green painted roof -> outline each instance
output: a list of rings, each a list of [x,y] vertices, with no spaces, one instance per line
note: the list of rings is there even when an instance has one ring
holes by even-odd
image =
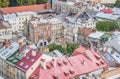
[[[103,38],[110,38],[112,36],[110,34],[106,33],[100,37]]]
[[[23,54],[22,56],[19,52],[17,52],[11,55],[11,56],[7,58],[7,61],[15,65],[16,63],[17,65],[17,62],[23,58]]]

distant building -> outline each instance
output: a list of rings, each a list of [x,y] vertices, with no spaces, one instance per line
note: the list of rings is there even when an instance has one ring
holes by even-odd
[[[0,78],[0,79],[4,79],[1,75]]]
[[[101,3],[104,4],[115,4],[116,0],[101,0]]]
[[[80,53],[76,55],[70,56],[72,57],[67,57],[65,56],[57,58],[58,59],[53,58],[52,60],[48,61],[47,61],[43,59],[41,59],[41,63],[37,68],[31,75],[28,79],[34,78],[43,79],[57,79],[55,78],[60,79],[58,78],[63,79],[68,79],[72,78],[74,79],[78,79],[81,77],[79,76],[85,75],[85,77],[88,77],[92,75],[92,72],[96,71],[100,71],[100,75],[103,71],[104,72],[108,69],[104,69],[107,68],[107,65],[105,61],[95,52],[93,52],[89,50],[83,50],[83,53]],[[93,75],[92,78],[96,77],[97,74],[98,76],[97,72],[94,77]],[[82,51],[80,50],[73,53],[79,52]],[[97,62],[94,62],[95,61]]]
[[[95,30],[90,28],[84,28],[86,27],[83,28],[79,28],[78,31],[78,39],[77,37],[78,42],[77,40],[78,44],[89,46],[88,43],[89,43],[88,38],[89,34],[92,34],[90,33],[95,32]]]
[[[18,13],[6,14],[0,15],[0,19],[4,21],[8,21],[11,25],[12,27],[12,31],[15,32],[23,31],[24,27],[24,23],[25,21],[29,21],[31,18],[31,17],[36,15],[36,13],[32,12],[22,12]]]
[[[120,65],[120,55],[118,51],[117,51],[112,47],[103,47],[103,52],[100,53],[105,60],[106,60],[107,64],[111,67],[119,67]]]
[[[88,39],[89,43],[93,46],[100,47],[102,44],[101,40],[102,42],[101,38],[102,39],[101,37],[106,33],[102,32],[100,32],[96,31],[98,32],[94,32],[90,34],[89,33]]]
[[[22,33],[24,30],[25,26],[24,25],[25,21],[29,21],[30,20],[32,16],[36,16],[38,14],[32,11],[36,11],[45,10],[51,9],[50,8],[49,4],[50,5],[49,3],[46,4],[35,5],[23,6],[15,7],[1,8],[2,15],[1,13],[0,18],[0,19],[4,21],[7,21],[11,24],[12,28],[13,33],[14,32],[18,32]]]
[[[40,4],[38,5],[34,5],[24,6],[10,7],[5,8],[1,8],[1,12],[4,14],[9,14],[16,13],[19,12],[17,13],[22,12],[35,11],[47,9],[50,9],[50,7],[46,7],[50,5],[48,4]],[[38,9],[38,7],[39,7],[39,8]]]
[[[39,65],[40,63],[40,57],[42,54],[35,52],[37,51],[31,50],[27,53],[26,54],[16,65],[17,69],[17,79],[28,79],[29,77]]]
[[[119,22],[120,20],[120,16],[118,15],[113,15],[115,14],[108,13],[108,10],[106,14],[106,12],[99,12],[95,15],[96,19],[100,21],[103,20],[107,20],[118,21]],[[104,9],[104,11],[105,11],[105,10]]]
[[[120,55],[120,32],[118,31],[114,32],[113,32],[112,36],[108,41],[107,43],[106,41],[106,46],[108,46],[114,48]]]
[[[54,18],[51,18],[47,17],[49,18],[40,17],[34,18],[36,17],[33,18],[30,20],[26,29],[26,34],[29,34],[27,35],[31,42],[32,42],[36,43],[38,47],[43,47],[51,43],[55,42],[56,39],[62,38],[63,32],[63,26],[62,22],[58,19],[53,17]]]
[[[7,65],[6,61],[8,57],[9,57],[19,49],[19,44],[15,42],[13,42],[5,41],[5,45],[3,44],[0,48],[0,64],[1,62],[0,67],[1,67],[0,70],[1,73],[0,74],[1,75],[6,79],[10,79],[8,78],[6,77],[10,74],[6,74],[10,71],[8,71],[9,67]],[[15,75],[17,75],[11,72],[11,77],[14,78],[15,78]],[[13,71],[14,73],[14,69],[13,67]]]
[[[0,37],[3,36],[4,38],[4,35],[12,35],[12,27],[8,22],[2,21],[0,23]],[[1,37],[1,39],[2,39],[2,38]]]

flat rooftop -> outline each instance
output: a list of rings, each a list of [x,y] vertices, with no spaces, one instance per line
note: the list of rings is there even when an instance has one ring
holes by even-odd
[[[7,48],[6,49],[4,45],[4,47],[0,49],[0,57],[5,60],[14,53],[18,50],[19,46],[19,44],[15,42],[12,42],[10,46]]]

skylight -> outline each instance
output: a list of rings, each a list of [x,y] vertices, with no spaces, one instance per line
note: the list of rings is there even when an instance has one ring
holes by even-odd
[[[23,66],[24,63],[22,62],[21,61],[20,66]]]
[[[32,59],[31,61],[34,62],[36,60]]]
[[[29,66],[27,65],[25,66],[26,70]]]

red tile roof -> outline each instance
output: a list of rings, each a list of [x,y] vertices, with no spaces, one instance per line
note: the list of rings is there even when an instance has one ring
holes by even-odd
[[[48,68],[44,69],[42,68],[40,64],[39,68],[40,67],[39,71],[38,75],[39,73],[39,78],[36,79],[54,79],[54,77],[58,77],[58,79],[67,79],[71,78],[75,76],[75,71],[71,64],[69,62],[67,58],[65,57],[67,56],[63,56],[63,57],[56,59],[56,66],[55,67],[50,63],[53,61],[46,62],[46,67]],[[36,74],[37,75],[36,73],[33,73],[29,79],[34,75]],[[38,70],[37,68],[36,72]],[[66,61],[66,65],[65,63]]]
[[[34,52],[33,54],[33,50],[30,50],[26,55],[26,56],[19,61],[16,65],[17,67],[25,72],[39,59],[42,54],[40,53],[36,53]]]
[[[107,66],[106,62],[103,60],[101,56],[100,56],[96,53],[92,51],[88,50],[86,50],[86,53],[77,55],[75,56],[70,57],[69,60],[75,69],[76,70],[76,74],[83,74],[91,72],[102,68],[106,66]]]
[[[8,14],[12,13],[21,12],[33,11],[40,10],[44,10],[46,8],[46,4],[41,4],[37,5],[34,5],[24,6],[10,7],[5,8],[1,8],[1,10],[4,14]]]
[[[68,79],[72,78],[76,75],[80,75],[94,71],[102,68],[108,65],[106,63],[101,57],[102,56],[98,56],[100,55],[94,52],[95,51],[86,50],[86,53],[82,53],[74,56],[72,56],[68,58],[65,56],[64,56],[60,58],[56,59],[56,65],[55,67],[51,64],[52,60],[47,62],[46,63],[46,69],[43,69],[41,65],[39,67],[36,71],[38,73],[33,73],[29,79],[34,76],[39,74],[39,78],[36,79]],[[67,64],[64,63],[67,62]],[[39,68],[39,72],[38,70]],[[57,78],[54,78],[55,77]]]
[[[114,12],[110,9],[104,9],[106,10],[101,10],[101,12],[107,13],[111,13]]]
[[[72,54],[72,56],[80,54],[83,54],[86,49],[85,47],[81,46],[81,47],[74,50]]]
[[[84,34],[82,35],[87,35],[87,36],[91,33],[97,31],[90,28],[79,28],[79,33]]]

